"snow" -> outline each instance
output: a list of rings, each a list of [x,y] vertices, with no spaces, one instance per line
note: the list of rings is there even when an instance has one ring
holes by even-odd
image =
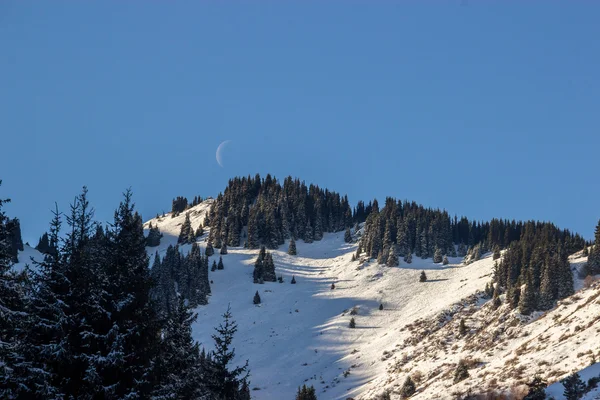
[[[16,271],[19,272],[25,269],[26,265],[34,269],[34,265],[33,261],[42,262],[45,256],[34,248],[26,244],[23,251],[19,251],[18,258],[20,263],[15,263],[12,268]]]
[[[277,275],[284,276],[284,283],[252,284],[252,270],[258,251],[228,247],[228,254],[223,256],[225,269],[208,272],[213,283],[209,304],[198,308],[198,320],[193,328],[194,336],[203,345],[212,350],[212,336],[229,304],[239,328],[235,340],[237,365],[250,360],[252,396],[259,400],[293,398],[299,385],[315,385],[319,398],[340,399],[359,395],[371,387],[373,379],[385,375],[387,364],[381,360],[383,351],[392,348],[409,333],[403,328],[419,318],[432,317],[463,298],[481,290],[490,279],[493,262],[490,256],[467,266],[460,264],[460,258],[450,258],[450,265],[433,264],[431,259],[422,260],[414,256],[412,265],[401,262],[400,267],[390,268],[378,264],[373,259],[362,264],[350,261],[357,245],[343,243],[344,232],[325,234],[323,240],[308,244],[297,240],[297,256],[286,255],[287,243],[273,252]],[[186,213],[177,216],[148,221],[158,226],[164,236],[158,248],[148,248],[149,253],[164,252],[169,244],[175,244]],[[192,226],[195,230],[211,204],[210,199],[190,209]],[[348,328],[352,307],[358,308],[355,329]],[[253,305],[252,298],[258,289],[262,302],[259,306]],[[421,269],[426,271],[429,280],[424,283],[418,282]],[[185,245],[181,250],[186,253],[191,246]],[[204,238],[200,238],[200,246],[205,247]],[[290,284],[293,275],[298,284]],[[381,302],[384,308],[381,312],[378,308]],[[218,259],[218,252],[211,259]]]

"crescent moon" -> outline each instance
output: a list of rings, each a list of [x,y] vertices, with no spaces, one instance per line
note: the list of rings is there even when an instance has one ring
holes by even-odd
[[[222,167],[224,167],[222,157],[223,152],[225,148],[231,141],[232,140],[225,140],[227,141],[223,141],[218,147],[216,151],[216,160],[218,164]]]

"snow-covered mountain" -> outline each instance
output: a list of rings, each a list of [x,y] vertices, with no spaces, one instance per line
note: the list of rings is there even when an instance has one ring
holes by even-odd
[[[580,253],[570,256],[577,292],[547,312],[524,317],[504,304],[496,308],[482,290],[491,279],[494,262],[488,253],[481,260],[465,265],[460,258],[449,258],[449,265],[435,264],[429,259],[413,258],[413,263],[390,268],[371,260],[352,260],[358,244],[344,242],[344,232],[325,234],[323,239],[310,244],[297,240],[297,256],[287,255],[287,243],[272,252],[278,276],[283,276],[284,283],[253,284],[252,271],[259,251],[230,246],[226,255],[214,254],[211,259],[223,258],[225,269],[208,272],[212,290],[208,305],[197,307],[198,319],[194,327],[194,337],[205,347],[212,349],[212,336],[229,304],[239,327],[235,338],[236,364],[250,361],[252,397],[256,399],[293,399],[299,385],[314,385],[319,399],[378,399],[386,390],[393,399],[400,399],[400,388],[408,375],[416,382],[415,399],[442,399],[459,398],[470,392],[501,391],[522,398],[532,378],[537,374],[550,384],[546,392],[556,400],[564,398],[560,380],[575,371],[581,371],[585,381],[600,374],[598,365],[589,366],[600,356],[596,338],[600,330],[600,284],[580,280],[577,273],[587,259]],[[174,217],[170,213],[147,221],[144,226],[157,226],[163,236],[159,246],[146,248],[151,257],[157,252],[162,256],[169,245],[175,245],[187,212],[194,230],[202,223],[214,200],[208,199]],[[21,269],[43,256],[34,249],[26,245],[16,269]],[[468,366],[469,378],[455,383],[454,375],[460,359]],[[600,399],[599,390],[591,390],[584,399]],[[258,290],[262,303],[254,306],[252,299]],[[197,242],[204,250],[208,231]],[[426,271],[427,282],[419,282],[420,271]],[[181,252],[187,253],[192,245],[180,245]],[[350,318],[355,318],[356,328],[349,328]],[[467,329],[461,332],[461,319]],[[353,232],[356,240],[360,232]]]

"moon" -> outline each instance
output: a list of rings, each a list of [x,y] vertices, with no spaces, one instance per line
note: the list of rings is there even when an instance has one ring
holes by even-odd
[[[224,167],[223,160],[222,158],[224,149],[226,148],[229,143],[231,143],[231,140],[225,140],[227,141],[223,141],[218,147],[216,151],[216,160],[218,164],[222,167]]]

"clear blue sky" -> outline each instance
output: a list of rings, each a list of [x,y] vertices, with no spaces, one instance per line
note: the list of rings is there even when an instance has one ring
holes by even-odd
[[[600,214],[599,150],[600,146],[600,4],[596,2],[488,1],[459,0],[427,2],[385,1],[235,2],[133,1],[119,2],[1,1],[0,6],[0,68],[1,196],[14,199],[6,211],[22,220],[24,239],[33,242],[47,227],[55,200],[64,211],[74,196],[87,184],[98,220],[109,221],[124,189],[132,186],[137,204],[146,219],[168,208],[176,195],[217,195],[232,176],[269,172],[280,178],[291,175],[349,195],[351,202],[394,195],[478,219],[497,217],[549,220],[590,237]],[[225,168],[218,167],[214,153],[221,140],[234,140],[225,153]]]

